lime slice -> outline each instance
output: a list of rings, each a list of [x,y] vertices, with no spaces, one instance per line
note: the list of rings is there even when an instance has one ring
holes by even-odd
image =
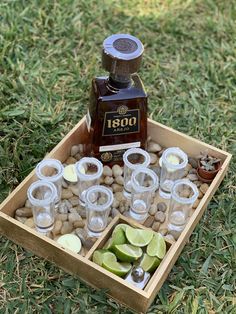
[[[81,241],[79,237],[73,234],[65,234],[61,236],[57,239],[57,242],[63,247],[72,251],[76,253],[79,253],[81,249]]]
[[[149,244],[148,243],[147,250],[147,254],[150,256],[155,256],[159,258],[159,259],[163,259],[166,253],[166,245],[165,241],[163,237],[160,233],[155,233],[153,238]]]
[[[67,165],[64,169],[63,174],[64,179],[65,179],[70,182],[74,183],[78,181],[76,172],[75,165],[73,164],[69,164],[71,165]]]
[[[98,249],[100,250],[96,250],[93,254],[93,259],[92,259],[94,263],[98,264],[98,265],[102,266],[103,258],[104,253],[107,253],[108,251],[104,249]]]
[[[176,165],[180,164],[180,160],[176,155],[172,154],[171,154],[167,156],[167,160],[170,164],[175,165]],[[168,168],[167,168],[169,172],[174,172],[175,170],[176,169]]]
[[[145,253],[141,261],[140,265],[144,270],[145,271],[150,272],[150,273],[154,271],[155,271],[155,270],[160,263],[160,260],[155,256],[149,256],[149,255]]]
[[[117,245],[114,247],[114,251],[118,259],[124,262],[131,262],[136,260],[142,256],[142,249],[139,247],[134,246],[129,244],[120,244],[122,245]]]
[[[131,244],[139,247],[143,247],[149,244],[153,237],[153,232],[150,230],[146,230],[136,229],[129,226],[127,226],[126,231],[126,235],[127,239]]]
[[[178,165],[180,163],[180,159],[175,155],[173,154],[171,154],[167,156],[167,161],[172,164],[174,165]]]
[[[123,276],[129,272],[132,266],[128,263],[121,263],[117,262],[116,256],[112,253],[108,252],[103,254],[103,261],[102,266],[109,271],[119,276]]]

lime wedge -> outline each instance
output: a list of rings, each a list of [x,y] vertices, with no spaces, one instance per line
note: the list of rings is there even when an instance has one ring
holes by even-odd
[[[117,245],[114,247],[114,251],[118,259],[124,262],[131,262],[136,260],[142,256],[142,249],[139,247],[134,246],[129,244],[120,244],[122,245]]]
[[[100,250],[96,250],[93,254],[93,259],[92,257],[93,262],[101,266],[102,266],[103,258],[104,253],[107,253],[108,251],[104,249],[98,249]]]
[[[108,252],[103,254],[103,261],[102,266],[109,271],[119,276],[123,276],[129,272],[132,266],[128,263],[121,263],[117,262],[116,256],[112,253],[110,252]]]
[[[155,233],[153,238],[149,244],[148,243],[147,250],[147,254],[150,256],[155,256],[159,258],[159,259],[163,259],[166,253],[166,245],[165,241],[163,237],[160,233]]]
[[[149,244],[153,237],[153,232],[150,230],[146,230],[136,229],[129,226],[127,226],[125,234],[126,234],[127,239],[131,244],[139,247],[143,247]]]
[[[121,228],[117,229],[114,233],[113,231],[112,238],[112,246],[118,245],[121,244],[125,244],[127,242],[125,234],[125,231]]]
[[[103,248],[103,249],[110,250],[112,247],[112,238],[109,238],[107,242],[105,244]]]
[[[116,232],[113,231],[112,237],[107,241],[103,248],[112,251],[114,249],[115,245],[122,244],[126,243],[127,242],[124,230],[121,228],[119,229],[117,229]]]
[[[145,253],[141,261],[140,265],[144,270],[145,271],[150,272],[150,273],[154,271],[155,271],[155,270],[160,263],[160,260],[155,256],[149,256],[149,255]]]
[[[117,231],[121,229],[125,232],[128,225],[126,224],[121,223],[121,224],[116,225],[116,227],[114,229],[113,234],[117,232]]]

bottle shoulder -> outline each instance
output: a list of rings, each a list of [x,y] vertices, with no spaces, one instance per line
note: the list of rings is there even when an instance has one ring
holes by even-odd
[[[97,77],[92,80],[92,88],[95,94],[96,94],[96,98],[100,99],[102,101],[111,101],[126,99],[143,98],[147,98],[147,94],[145,90],[142,82],[140,78],[137,74],[133,74],[135,75],[132,75],[132,83],[129,87],[120,89],[112,89],[109,87],[108,80],[109,78],[106,76],[101,77]]]

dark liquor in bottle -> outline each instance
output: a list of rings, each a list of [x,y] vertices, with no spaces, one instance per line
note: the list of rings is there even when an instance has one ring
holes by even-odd
[[[147,136],[147,96],[142,83],[139,77],[136,73],[140,66],[143,50],[143,45],[138,39],[130,35],[124,34],[117,34],[109,37],[103,42],[102,65],[110,73],[109,76],[93,78],[92,85],[90,102],[87,114],[87,123],[89,134],[89,141],[91,150],[89,154],[99,159],[104,163],[110,165],[123,162],[122,156],[125,150],[132,147],[140,147],[145,149]]]

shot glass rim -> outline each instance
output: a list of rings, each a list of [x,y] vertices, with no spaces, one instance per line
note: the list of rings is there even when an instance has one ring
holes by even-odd
[[[127,150],[126,151],[123,156],[123,160],[125,164],[127,167],[132,169],[133,170],[140,166],[147,167],[149,166],[151,159],[149,154],[144,150],[140,148],[131,148]],[[131,154],[139,154],[143,156],[143,157],[147,159],[141,164],[132,164],[130,161],[129,163],[128,156]]]
[[[37,165],[35,170],[37,177],[41,180],[46,180],[53,183],[60,179],[63,175],[64,168],[62,164],[59,160],[55,159],[51,159],[47,158],[49,159],[44,159],[40,162]],[[55,168],[58,172],[58,173],[52,176],[46,176],[41,173],[42,169],[47,166],[53,168]]]
[[[172,169],[176,170],[180,169],[185,168],[188,162],[188,158],[186,153],[178,147],[170,147],[164,150],[162,157],[162,165],[165,164],[166,164],[166,167]],[[183,159],[183,162],[179,164],[175,165],[169,162],[168,163],[167,156],[168,154],[172,154],[170,153],[178,155]]]
[[[93,157],[84,157],[77,162],[75,164],[76,173],[79,179],[83,181],[89,181],[97,179],[102,175],[103,169],[103,164],[97,159]],[[84,174],[80,172],[79,167],[83,165],[84,163],[88,163],[93,164],[97,166],[97,172],[93,174]]]
[[[177,202],[185,204],[192,204],[195,202],[199,195],[199,190],[198,192],[197,186],[188,179],[180,179],[175,181],[171,190],[171,198],[172,198]],[[187,185],[192,188],[193,192],[194,192],[193,196],[190,198],[180,197],[175,190],[177,186],[181,185],[182,184]]]
[[[27,195],[30,202],[33,206],[42,206],[42,207],[46,206],[51,203],[55,201],[57,197],[57,190],[54,184],[51,182],[44,180],[39,180],[37,181],[32,183],[28,189],[27,191]],[[48,197],[42,200],[40,200],[36,198],[32,195],[34,189],[38,188],[41,186],[47,186],[51,191],[51,195]]]
[[[131,176],[131,184],[133,189],[133,186],[135,190],[139,192],[150,192],[154,190],[158,189],[159,185],[159,179],[156,173],[152,170],[148,168],[141,166],[134,170],[134,171]],[[148,187],[140,186],[137,182],[136,178],[135,177],[141,172],[143,172],[147,174],[151,177],[152,177],[153,181],[154,181],[153,186]]]
[[[99,185],[95,185],[88,188],[85,195],[85,202],[86,208],[88,205],[91,209],[91,207],[95,210],[100,212],[104,211],[112,205],[114,198],[112,191],[106,187]],[[101,205],[98,205],[94,204],[89,200],[88,195],[90,193],[95,193],[97,192],[101,192],[108,195],[108,199],[106,203]]]

